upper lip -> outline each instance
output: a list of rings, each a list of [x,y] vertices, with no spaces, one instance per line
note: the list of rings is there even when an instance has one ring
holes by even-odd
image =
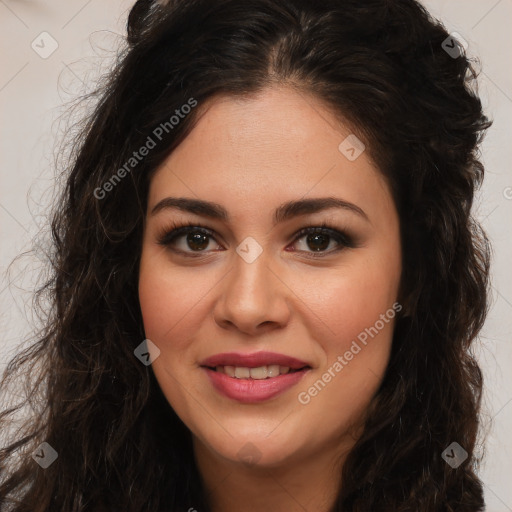
[[[292,369],[298,369],[311,366],[305,362],[291,356],[271,352],[262,351],[258,352],[246,354],[233,352],[216,354],[207,358],[201,362],[201,366],[213,367],[220,366],[233,366],[253,368],[264,366],[273,365],[286,366]]]

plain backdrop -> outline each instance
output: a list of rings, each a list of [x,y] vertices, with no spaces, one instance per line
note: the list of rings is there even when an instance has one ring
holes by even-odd
[[[41,261],[31,255],[18,261],[6,272],[13,258],[32,247],[35,235],[46,225],[45,206],[52,197],[56,142],[60,140],[66,125],[59,120],[69,106],[67,102],[91,89],[98,74],[107,68],[125,32],[126,16],[134,0],[0,0],[0,39],[2,48],[0,62],[1,156],[0,179],[0,371],[30,332],[34,318],[30,295]],[[485,414],[492,422],[488,437],[485,463],[481,475],[485,485],[487,510],[491,512],[512,511],[512,438],[512,276],[509,268],[512,257],[511,221],[512,213],[511,131],[512,113],[512,77],[510,65],[512,61],[512,0],[425,0],[424,4],[434,16],[442,20],[450,32],[458,32],[468,43],[468,54],[479,58],[481,63],[479,89],[486,111],[494,122],[482,146],[482,156],[486,169],[485,183],[478,195],[474,211],[493,243],[492,305],[476,351],[485,375]]]

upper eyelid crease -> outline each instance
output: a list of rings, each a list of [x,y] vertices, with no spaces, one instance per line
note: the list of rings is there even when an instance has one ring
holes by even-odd
[[[371,223],[367,215],[361,208],[354,204],[335,197],[327,197],[323,198],[303,199],[284,203],[277,208],[274,213],[273,222],[274,226],[279,223],[301,215],[313,214],[328,209],[337,208],[346,210],[355,213],[362,218]],[[185,198],[167,197],[158,202],[151,210],[150,215],[154,215],[166,209],[176,209],[198,215],[218,220],[225,221],[229,221],[229,215],[225,208],[217,203],[191,198]]]

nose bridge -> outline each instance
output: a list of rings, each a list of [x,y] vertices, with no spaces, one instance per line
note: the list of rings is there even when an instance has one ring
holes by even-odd
[[[223,290],[216,309],[217,321],[223,323],[228,322],[237,325],[240,329],[249,331],[261,324],[270,322],[279,323],[285,322],[288,312],[285,296],[285,288],[272,270],[271,253],[268,249],[264,249],[257,241],[249,237],[237,246],[232,269],[226,278]]]
[[[271,274],[268,255],[262,253],[252,261],[248,261],[239,255],[235,260],[231,285],[241,289],[236,289],[236,294],[242,296],[246,294],[258,294],[262,292],[268,292],[272,286],[269,278]]]

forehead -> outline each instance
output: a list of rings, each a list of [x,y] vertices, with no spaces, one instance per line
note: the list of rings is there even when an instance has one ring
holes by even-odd
[[[316,98],[288,87],[273,87],[265,89],[252,97],[240,98],[229,96],[217,97],[202,106],[203,110],[195,127],[160,167],[153,177],[150,189],[149,208],[169,193],[210,200],[226,199],[232,204],[238,203],[241,209],[252,213],[287,199],[332,195],[369,206],[389,201],[389,190],[381,173],[364,150],[356,159],[349,159],[343,151],[354,136],[349,126],[343,123]]]

